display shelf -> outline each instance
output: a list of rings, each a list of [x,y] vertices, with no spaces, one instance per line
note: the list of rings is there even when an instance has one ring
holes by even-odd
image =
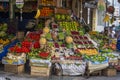
[[[18,42],[20,41],[17,40],[15,40],[9,44],[5,46],[4,45],[4,49],[2,53],[0,53],[0,59],[1,61],[3,57],[6,56],[7,53],[9,48],[14,45]]]
[[[49,1],[50,1],[51,4],[53,2],[54,4],[54,1],[56,2],[56,0],[46,0],[45,1],[43,0],[38,0],[37,3],[37,9],[41,10],[40,11],[40,15],[39,18],[35,19],[37,20],[37,25],[39,25],[39,23],[40,19],[44,19],[44,22],[48,19],[52,17],[54,15],[54,11],[55,5],[45,5],[48,4]]]

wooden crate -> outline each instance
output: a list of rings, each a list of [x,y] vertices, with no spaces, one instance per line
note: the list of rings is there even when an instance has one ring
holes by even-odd
[[[24,71],[24,65],[16,65],[8,64],[4,64],[4,71],[8,72],[17,73],[17,74],[25,72]]]
[[[103,70],[103,75],[106,76],[116,76],[117,72],[115,68],[107,68]]]
[[[101,76],[102,70],[95,71],[91,73],[90,72],[89,70],[86,70],[86,73],[85,73],[87,77],[94,76]]]
[[[51,71],[50,67],[45,67],[35,66],[31,66],[31,70],[30,74],[33,76],[49,76],[50,74],[50,69]]]
[[[26,34],[22,31],[18,31],[16,34],[16,38],[21,41],[24,39],[24,34]]]

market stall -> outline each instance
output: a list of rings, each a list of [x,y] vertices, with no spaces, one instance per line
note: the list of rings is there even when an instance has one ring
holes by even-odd
[[[103,70],[110,68],[115,69],[115,66],[119,64],[118,57],[118,55],[115,55],[114,52],[116,49],[116,41],[112,39],[109,39],[109,37],[96,31],[92,31],[86,30],[88,31],[87,33],[85,29],[86,27],[81,24],[77,19],[77,17],[73,15],[72,11],[68,8],[64,8],[58,7],[56,5],[55,0],[45,0],[47,1],[42,0],[38,0],[38,3],[36,15],[35,14],[34,18],[37,24],[34,31],[27,31],[25,35],[24,36],[24,32],[20,34],[16,34],[17,39],[16,40],[12,40],[9,42],[4,42],[3,47],[1,45],[0,50],[1,52],[0,57],[1,61],[2,59],[2,64],[4,64],[5,71],[10,72],[16,73],[20,73],[24,72],[26,68],[25,65],[26,63],[29,68],[30,68],[29,72],[31,76],[50,76],[51,74],[58,75],[65,75],[73,76],[87,75],[88,76],[93,73],[99,70],[101,74]],[[0,37],[1,38],[2,38],[0,43],[2,43],[3,36],[7,36],[5,34]],[[1,34],[5,33],[2,29]],[[111,75],[109,76],[114,76],[115,74]],[[30,28],[29,24],[27,27]],[[16,70],[13,69],[14,66]],[[2,25],[5,26],[7,25]],[[6,27],[5,30],[6,32]]]

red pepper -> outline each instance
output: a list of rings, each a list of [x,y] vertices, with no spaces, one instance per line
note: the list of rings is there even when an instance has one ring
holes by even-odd
[[[17,54],[18,53],[22,53],[22,51],[20,47],[19,47],[17,48],[16,49]]]
[[[9,48],[10,51],[12,52],[16,52],[16,50],[20,47],[16,45],[14,46]]]
[[[28,38],[30,38],[32,40],[38,41],[40,37],[40,33],[32,32],[28,34],[27,37]]]
[[[22,49],[22,52],[26,53],[30,52],[30,49],[26,47],[22,46],[21,51]]]

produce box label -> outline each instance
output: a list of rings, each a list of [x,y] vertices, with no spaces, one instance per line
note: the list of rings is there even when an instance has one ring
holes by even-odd
[[[95,62],[90,61],[91,64],[95,65],[108,63],[109,61],[107,58],[106,60],[102,62],[94,61]]]
[[[27,63],[26,62],[26,60],[24,59],[15,60],[9,59],[4,59],[3,57],[2,62],[2,64],[8,64],[19,65]]]
[[[30,59],[30,64],[33,65],[42,66],[43,64],[43,66],[48,65],[46,66],[51,67],[51,63],[50,60],[46,60],[36,59]],[[40,65],[38,65],[38,64],[39,64]]]

